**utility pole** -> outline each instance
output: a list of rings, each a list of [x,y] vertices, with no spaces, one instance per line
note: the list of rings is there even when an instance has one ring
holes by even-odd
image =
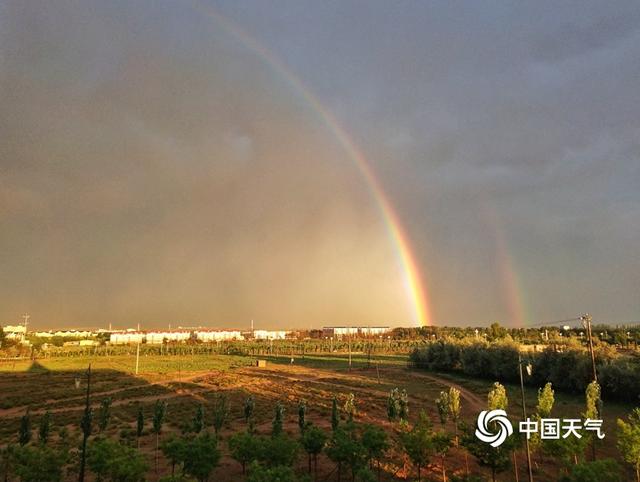
[[[518,355],[518,360],[520,383],[521,387],[522,405],[523,421],[526,421],[527,417],[526,412],[526,407],[524,387],[522,367],[522,361],[520,353]],[[531,458],[529,440],[527,436],[525,439],[526,446],[527,460],[528,478],[529,482],[533,482]]]
[[[139,361],[140,347],[140,343],[137,344],[136,357],[135,374],[138,375],[139,367]]]
[[[24,321],[24,328],[25,330],[23,336],[23,340],[21,341],[25,342],[26,340],[27,335],[28,321],[30,319],[30,315],[26,313],[22,316],[22,317]]]
[[[597,382],[597,376],[595,360],[595,356],[593,346],[592,331],[591,327],[592,317],[587,313],[580,316],[583,325],[587,332],[588,341],[588,345],[591,359],[593,380]]]

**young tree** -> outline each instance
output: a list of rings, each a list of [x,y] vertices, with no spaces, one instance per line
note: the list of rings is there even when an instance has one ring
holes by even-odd
[[[192,424],[192,429],[197,435],[203,430],[205,426],[205,422],[204,407],[201,402],[197,407]]]
[[[379,481],[381,476],[381,460],[385,453],[389,447],[389,443],[387,435],[383,428],[375,425],[367,424],[363,429],[361,441],[368,454],[368,459],[369,467],[372,468],[373,462],[375,460]]]
[[[443,482],[446,482],[446,475],[445,458],[448,451],[452,443],[451,436],[447,433],[443,431],[439,431],[441,432],[434,433],[431,438],[431,441],[434,453],[441,457],[441,462],[442,478]]]
[[[30,442],[32,434],[31,429],[31,418],[30,413],[28,408],[26,412],[21,418],[19,429],[18,440],[20,445],[24,446]]]
[[[332,400],[332,404],[331,423],[332,429],[334,432],[338,429],[340,421],[340,418],[338,410],[337,398],[334,396]]]
[[[342,469],[346,464],[351,470],[352,480],[358,471],[366,466],[366,461],[367,453],[365,448],[356,438],[353,432],[348,430],[339,428],[334,433],[330,443],[326,450],[327,455],[333,462],[337,464],[338,474],[338,481],[341,480]]]
[[[449,411],[451,418],[454,423],[455,446],[458,446],[458,425],[460,420],[461,406],[460,395],[460,391],[454,387],[450,387],[449,392]]]
[[[440,421],[443,427],[445,426],[449,418],[450,403],[449,396],[448,392],[441,391],[438,397],[435,401]]]
[[[22,446],[14,453],[15,474],[19,477],[21,482],[61,482],[63,479],[63,468],[68,459],[68,453],[64,450],[55,450],[44,445],[36,446]]]
[[[275,406],[274,413],[274,418],[272,422],[272,436],[277,436],[282,434],[285,408],[280,402],[277,402]]]
[[[313,458],[314,468],[314,478],[317,478],[317,458],[324,448],[327,442],[327,434],[319,427],[312,425],[305,429],[302,435],[301,444],[308,456],[308,469],[311,474],[311,463]]]
[[[399,393],[398,404],[398,417],[400,421],[405,423],[408,422],[409,412],[409,397],[405,388]]]
[[[139,449],[140,443],[140,439],[143,434],[144,428],[144,413],[142,405],[141,404],[138,408],[137,416],[136,421],[136,434],[137,446]]]
[[[405,451],[413,463],[416,467],[418,481],[421,481],[421,469],[428,464],[430,458],[430,454],[433,448],[430,433],[431,429],[431,425],[424,411],[420,411],[419,420],[410,432],[404,432],[400,434],[400,440]]]
[[[549,382],[545,384],[544,388],[538,390],[537,402],[536,411],[537,415],[541,418],[548,418],[550,415],[555,401],[554,396],[554,391],[552,388],[552,384]]]
[[[463,430],[462,437],[462,444],[477,460],[480,465],[487,467],[491,470],[492,477],[492,481],[495,482],[497,474],[507,469],[511,466],[511,453],[515,445],[515,437],[510,437],[501,445],[494,448],[489,444],[478,439],[475,435],[473,428],[468,427]]]
[[[628,423],[621,419],[617,420],[618,431],[617,434],[617,446],[625,461],[634,467],[636,475],[636,482],[640,482],[640,408],[635,408],[628,417]]]
[[[226,394],[219,394],[216,398],[214,406],[213,416],[213,420],[214,430],[217,438],[218,437],[227,419],[229,413],[229,409]]]
[[[251,467],[249,473],[249,477],[247,478],[247,482],[298,482],[298,478],[296,477],[295,473],[291,467],[283,466],[269,467],[265,467],[255,463]]]
[[[356,411],[356,407],[355,396],[353,393],[349,393],[345,402],[343,409],[347,417],[347,421],[352,424]]]
[[[298,404],[298,425],[301,432],[302,433],[305,431],[306,427],[306,403],[304,400],[300,400]]]
[[[246,465],[259,458],[260,447],[261,448],[259,439],[250,433],[246,432],[238,432],[230,437],[228,443],[230,451],[232,457],[241,464],[243,476],[246,472]]]
[[[389,421],[392,422],[398,418],[400,410],[399,403],[399,395],[398,388],[393,388],[390,392],[387,401],[387,416]]]
[[[586,404],[586,410],[584,414],[584,418],[591,419],[599,419],[601,415],[602,411],[601,389],[599,384],[594,379],[587,387],[585,392]],[[592,454],[592,459],[596,460],[596,443],[597,437],[590,435]]]
[[[167,405],[166,401],[161,400],[157,400],[154,407],[153,422],[152,429],[155,436],[155,468],[156,474],[158,471],[159,455],[159,441],[165,419],[166,413]]]
[[[602,481],[613,482],[623,482],[620,473],[620,467],[614,459],[605,459],[596,461],[582,463],[573,465],[567,474],[559,479],[562,482],[598,482]]]
[[[89,468],[96,476],[96,480],[100,482],[107,480],[114,482],[141,482],[145,480],[145,474],[148,468],[142,456],[136,449],[109,439],[95,439],[89,446],[88,450],[87,463]]]
[[[293,465],[297,458],[299,447],[298,442],[287,436],[283,433],[277,436],[267,437],[260,437],[259,461],[271,467],[280,466],[289,466]]]
[[[172,468],[171,472],[172,476],[175,475],[175,469],[176,465],[183,463],[184,459],[185,445],[185,441],[182,439],[175,436],[171,436],[171,437],[165,440],[161,444],[161,450],[166,458],[171,462],[171,466]]]
[[[40,420],[38,435],[38,439],[41,445],[45,445],[49,439],[51,427],[51,415],[48,409]]]
[[[101,401],[101,402],[98,414],[98,424],[99,432],[101,433],[105,431],[108,425],[111,416],[111,412],[112,398],[108,397]]]
[[[248,426],[249,425],[253,418],[253,414],[255,406],[254,397],[250,396],[245,400],[243,410],[244,414],[245,422]]]
[[[217,437],[212,437],[209,433],[205,433],[185,442],[183,456],[183,467],[185,474],[195,477],[200,482],[207,482],[213,469],[219,465],[221,455],[217,445]]]
[[[508,400],[505,387],[499,383],[495,382],[492,389],[488,394],[488,410],[494,410],[499,409],[506,410],[508,406]]]

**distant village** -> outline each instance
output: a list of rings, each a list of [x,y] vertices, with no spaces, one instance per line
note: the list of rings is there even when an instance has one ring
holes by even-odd
[[[347,337],[379,337],[391,332],[391,327],[385,326],[329,326],[313,330],[269,330],[261,329],[239,330],[198,328],[182,328],[162,330],[141,330],[140,328],[118,329],[72,330],[27,331],[29,326],[25,323],[17,325],[6,325],[1,327],[5,337],[20,344],[29,345],[36,339],[59,346],[96,346],[104,344],[113,345],[121,345],[183,343],[211,343],[226,341],[259,340],[277,340],[315,338],[330,338],[341,339]]]

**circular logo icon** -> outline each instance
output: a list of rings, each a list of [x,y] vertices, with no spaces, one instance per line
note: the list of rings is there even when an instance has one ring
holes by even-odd
[[[477,424],[477,428],[475,434],[478,439],[489,444],[494,447],[498,447],[505,441],[507,437],[513,434],[513,427],[504,410],[498,409],[499,410],[483,411],[478,415]],[[494,428],[498,429],[498,433],[491,433]]]

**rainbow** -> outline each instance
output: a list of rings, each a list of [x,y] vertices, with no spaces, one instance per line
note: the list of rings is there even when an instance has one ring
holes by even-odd
[[[403,270],[405,286],[414,311],[414,321],[421,326],[431,325],[430,305],[420,272],[408,238],[397,215],[365,156],[338,121],[323,105],[319,100],[283,62],[255,39],[233,22],[209,6],[194,1],[194,5],[200,12],[214,20],[219,26],[271,68],[282,78],[303,98],[325,125],[355,164],[362,175],[381,214]]]

